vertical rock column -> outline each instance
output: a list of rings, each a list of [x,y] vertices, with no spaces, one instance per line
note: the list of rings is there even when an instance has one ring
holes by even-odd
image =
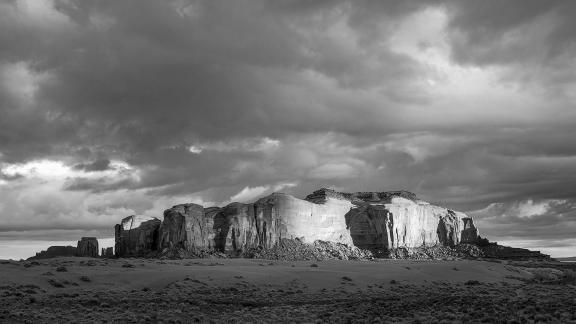
[[[458,244],[460,240],[459,233],[460,232],[459,227],[460,220],[459,219],[455,212],[451,210],[447,210],[446,214],[444,216],[440,216],[437,230],[438,240],[443,246],[448,246],[453,247]]]
[[[259,244],[259,238],[256,226],[256,221],[253,204],[232,203],[224,208],[215,220],[215,228],[218,228],[218,233],[215,237],[216,248],[224,252],[231,252],[236,254],[240,254],[248,248],[257,247]],[[216,225],[221,224],[221,226]]]
[[[144,255],[156,249],[158,240],[158,232],[161,221],[155,218],[134,215],[123,218],[121,224],[117,224],[115,227],[115,253],[117,257],[134,256],[139,256]]]
[[[475,226],[472,218],[468,217],[464,217],[466,218],[462,218],[463,224],[463,229],[461,233],[461,243],[463,243],[474,244],[478,242],[479,234],[478,230]]]
[[[82,237],[80,241],[78,241],[77,246],[77,256],[90,257],[98,257],[99,255],[99,249],[98,240],[94,237]]]
[[[258,245],[267,248],[271,248],[275,243],[280,241],[282,238],[286,238],[286,228],[282,221],[281,217],[284,217],[288,216],[279,212],[282,196],[278,194],[271,194],[270,196],[259,199],[254,205],[254,213]]]
[[[101,257],[106,258],[113,258],[114,256],[113,247],[109,247],[105,248],[102,248],[101,251]]]
[[[210,248],[212,245],[209,239],[211,230],[204,216],[204,208],[196,204],[181,204],[173,207],[164,211],[164,219],[159,230],[159,237],[158,246],[159,250],[166,248],[182,248],[189,251],[194,250],[201,250]]]

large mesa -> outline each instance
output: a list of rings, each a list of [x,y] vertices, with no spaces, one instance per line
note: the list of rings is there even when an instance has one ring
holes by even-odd
[[[164,211],[164,220],[131,216],[123,219],[121,224],[116,225],[116,257],[144,255],[175,248],[193,252],[212,251],[239,256],[252,249],[270,249],[287,239],[310,244],[319,241],[332,242],[371,251],[380,255],[391,249],[402,247],[442,246],[453,247],[461,243],[475,243],[478,239],[478,232],[471,218],[463,213],[432,205],[417,198],[415,194],[405,191],[344,193],[324,188],[316,191],[302,200],[287,194],[275,193],[249,204],[232,203],[224,207],[204,207],[194,204],[178,205]]]

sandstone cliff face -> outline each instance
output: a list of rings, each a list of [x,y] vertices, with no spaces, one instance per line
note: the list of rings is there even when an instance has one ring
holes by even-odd
[[[98,240],[94,237],[83,237],[78,241],[76,254],[77,256],[88,257],[98,257],[99,255],[99,249]]]
[[[263,246],[268,247],[284,238],[293,239],[297,238],[306,243],[312,243],[317,240],[337,242],[347,244],[353,244],[346,224],[344,215],[354,206],[349,200],[329,198],[323,205],[296,198],[285,194],[276,193],[259,200],[255,204],[256,224],[261,237],[260,241]]]
[[[461,235],[461,242],[463,243],[467,243],[474,244],[478,242],[479,236],[479,232],[477,228],[475,226],[472,218],[465,216],[467,215],[461,214],[464,215],[460,218],[463,220],[463,227]]]
[[[178,247],[188,250],[195,249],[207,249],[212,247],[209,237],[210,231],[208,222],[205,218],[204,209],[202,206],[195,204],[183,204],[172,207],[164,212],[164,219],[159,230],[159,234],[158,249]]]
[[[117,224],[115,227],[115,252],[117,257],[133,256],[137,256],[146,254],[156,249],[158,238],[158,232],[161,222],[161,221],[156,218],[132,215],[122,219],[121,224]]]
[[[330,204],[317,204],[280,193],[275,193],[252,204],[233,203],[223,208],[214,207],[205,209],[206,219],[213,219],[212,234],[208,236],[213,238],[215,248],[220,251],[234,254],[238,254],[248,249],[257,247],[270,248],[283,239],[297,239],[306,243],[312,243],[317,240],[329,241],[352,244],[343,215],[352,207],[350,201],[331,199]]]
[[[259,247],[267,249],[272,248],[284,239],[297,239],[305,244],[320,241],[334,242],[378,252],[400,247],[414,247],[439,245],[452,247],[462,242],[471,243],[477,241],[478,233],[471,219],[464,214],[429,204],[420,200],[412,193],[404,191],[380,192],[342,193],[322,188],[302,200],[286,194],[274,193],[251,204],[233,203],[223,208],[217,207],[204,208],[195,204],[181,204],[165,210],[163,222],[156,219],[142,228],[145,222],[140,221],[139,226],[127,225],[134,223],[135,216],[127,217],[117,229],[116,252],[118,256],[156,249],[160,251],[167,248],[178,248],[190,251],[203,250],[215,250],[238,256],[248,249]]]
[[[352,209],[346,215],[346,220],[353,242],[357,247],[374,251],[382,251],[393,248],[404,247],[435,246],[433,245],[454,246],[460,242],[460,234],[463,223],[459,214],[447,209],[421,202],[398,197],[391,199],[390,203],[381,204],[380,202],[358,204],[358,207]]]
[[[306,199],[320,204],[330,204],[330,198],[350,201],[354,206],[346,215],[346,223],[354,244],[361,248],[370,250],[374,252],[403,247],[433,246],[437,245],[453,247],[461,243],[476,243],[479,236],[471,218],[463,213],[432,205],[419,199],[412,193],[405,191],[378,192],[341,193],[326,189],[321,189],[308,196]]]
[[[255,209],[253,204],[233,203],[223,208],[210,208],[206,209],[206,219],[213,219],[212,228],[212,237],[214,241],[214,246],[216,250],[233,254],[240,254],[248,248],[257,247],[260,243],[260,237],[258,229],[256,225]]]

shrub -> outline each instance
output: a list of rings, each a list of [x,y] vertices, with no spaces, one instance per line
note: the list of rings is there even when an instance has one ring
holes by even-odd
[[[576,285],[576,271],[574,270],[568,269],[564,271],[564,274],[563,283],[567,284],[571,284]]]
[[[490,245],[490,241],[486,238],[479,237],[477,244],[478,246],[483,247]]]

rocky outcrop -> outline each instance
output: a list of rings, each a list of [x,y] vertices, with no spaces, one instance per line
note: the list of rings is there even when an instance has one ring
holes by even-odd
[[[464,217],[462,218],[463,222],[463,229],[461,235],[461,242],[464,243],[474,244],[478,243],[479,238],[480,238],[478,229],[475,226],[472,218],[468,217]]]
[[[256,224],[260,244],[264,247],[270,247],[283,238],[292,239],[298,239],[305,243],[312,243],[317,240],[336,242],[346,244],[353,244],[347,228],[344,215],[354,206],[347,200],[328,198],[327,203],[319,204],[296,198],[286,194],[276,193],[259,200],[254,204]]]
[[[114,256],[113,247],[109,247],[105,248],[102,248],[101,251],[101,257],[106,258],[113,258]]]
[[[209,223],[205,217],[204,208],[196,204],[181,204],[164,211],[164,219],[160,227],[159,232],[158,249],[161,250],[165,248],[183,248],[187,250],[196,250],[209,249],[214,245],[209,239],[209,235],[212,229],[209,227]]]
[[[330,260],[360,260],[373,259],[373,255],[370,251],[362,250],[356,247],[340,243],[322,241],[318,240],[311,244],[304,243],[297,239],[282,239],[272,247],[267,249],[261,248],[252,248],[247,251],[244,256],[252,258],[280,260],[292,261],[305,260],[315,261]]]
[[[460,240],[460,232],[463,225],[462,214],[440,207],[431,205],[425,202],[409,200],[401,197],[392,197],[389,203],[360,203],[346,214],[346,220],[354,245],[360,248],[367,249],[377,253],[385,252],[386,250],[401,247],[412,247],[440,245],[445,246],[456,246]]]
[[[35,256],[28,258],[28,260],[43,259],[58,257],[75,256],[76,256],[77,252],[77,248],[72,246],[50,246],[47,250],[39,252],[37,252]]]
[[[252,249],[272,249],[285,240],[296,240],[303,244],[313,244],[318,241],[337,243],[370,251],[382,256],[386,251],[402,247],[440,246],[453,247],[462,242],[471,243],[478,239],[478,232],[471,219],[464,214],[427,203],[418,199],[415,194],[405,191],[344,193],[322,188],[303,199],[280,193],[274,193],[251,204],[233,203],[227,206],[205,208],[196,204],[184,204],[175,206],[164,211],[164,221],[155,220],[141,228],[146,222],[139,221],[137,226],[131,226],[137,216],[128,217],[117,226],[116,252],[117,256],[140,254],[151,250],[164,251],[172,249],[195,252],[216,251],[232,255],[243,255]]]
[[[122,219],[121,223],[115,226],[115,253],[117,257],[136,256],[146,255],[152,251],[156,250],[158,242],[159,230],[161,223],[160,219],[148,217],[132,215]]]
[[[521,248],[516,248],[505,246],[499,245],[496,243],[491,243],[481,248],[485,257],[488,258],[502,259],[513,260],[538,260],[542,261],[551,260],[550,255],[543,254],[539,251],[535,251]]]
[[[96,237],[83,237],[78,241],[76,254],[77,256],[86,257],[98,257],[99,255],[99,248],[98,241]]]
[[[205,218],[213,221],[209,240],[214,242],[213,247],[219,251],[234,255],[239,255],[251,248],[261,247],[267,249],[271,248],[283,239],[296,239],[304,243],[312,243],[318,240],[336,242],[352,245],[352,241],[348,233],[343,215],[350,210],[352,204],[346,200],[330,199],[330,204],[318,204],[280,193],[275,193],[252,204],[233,203],[223,208],[212,207],[205,209]]]
[[[461,258],[470,259],[476,259],[484,256],[483,251],[478,246],[470,244],[460,244],[455,247],[450,247],[439,245],[434,246],[408,247],[401,247],[388,250],[386,257],[393,259],[425,259],[444,260],[463,259]]]
[[[258,229],[256,225],[255,209],[253,204],[233,203],[223,208],[212,207],[205,210],[206,219],[212,219],[212,238],[214,242],[214,248],[219,251],[228,253],[232,255],[240,255],[249,248],[256,247],[260,244],[260,237]]]

